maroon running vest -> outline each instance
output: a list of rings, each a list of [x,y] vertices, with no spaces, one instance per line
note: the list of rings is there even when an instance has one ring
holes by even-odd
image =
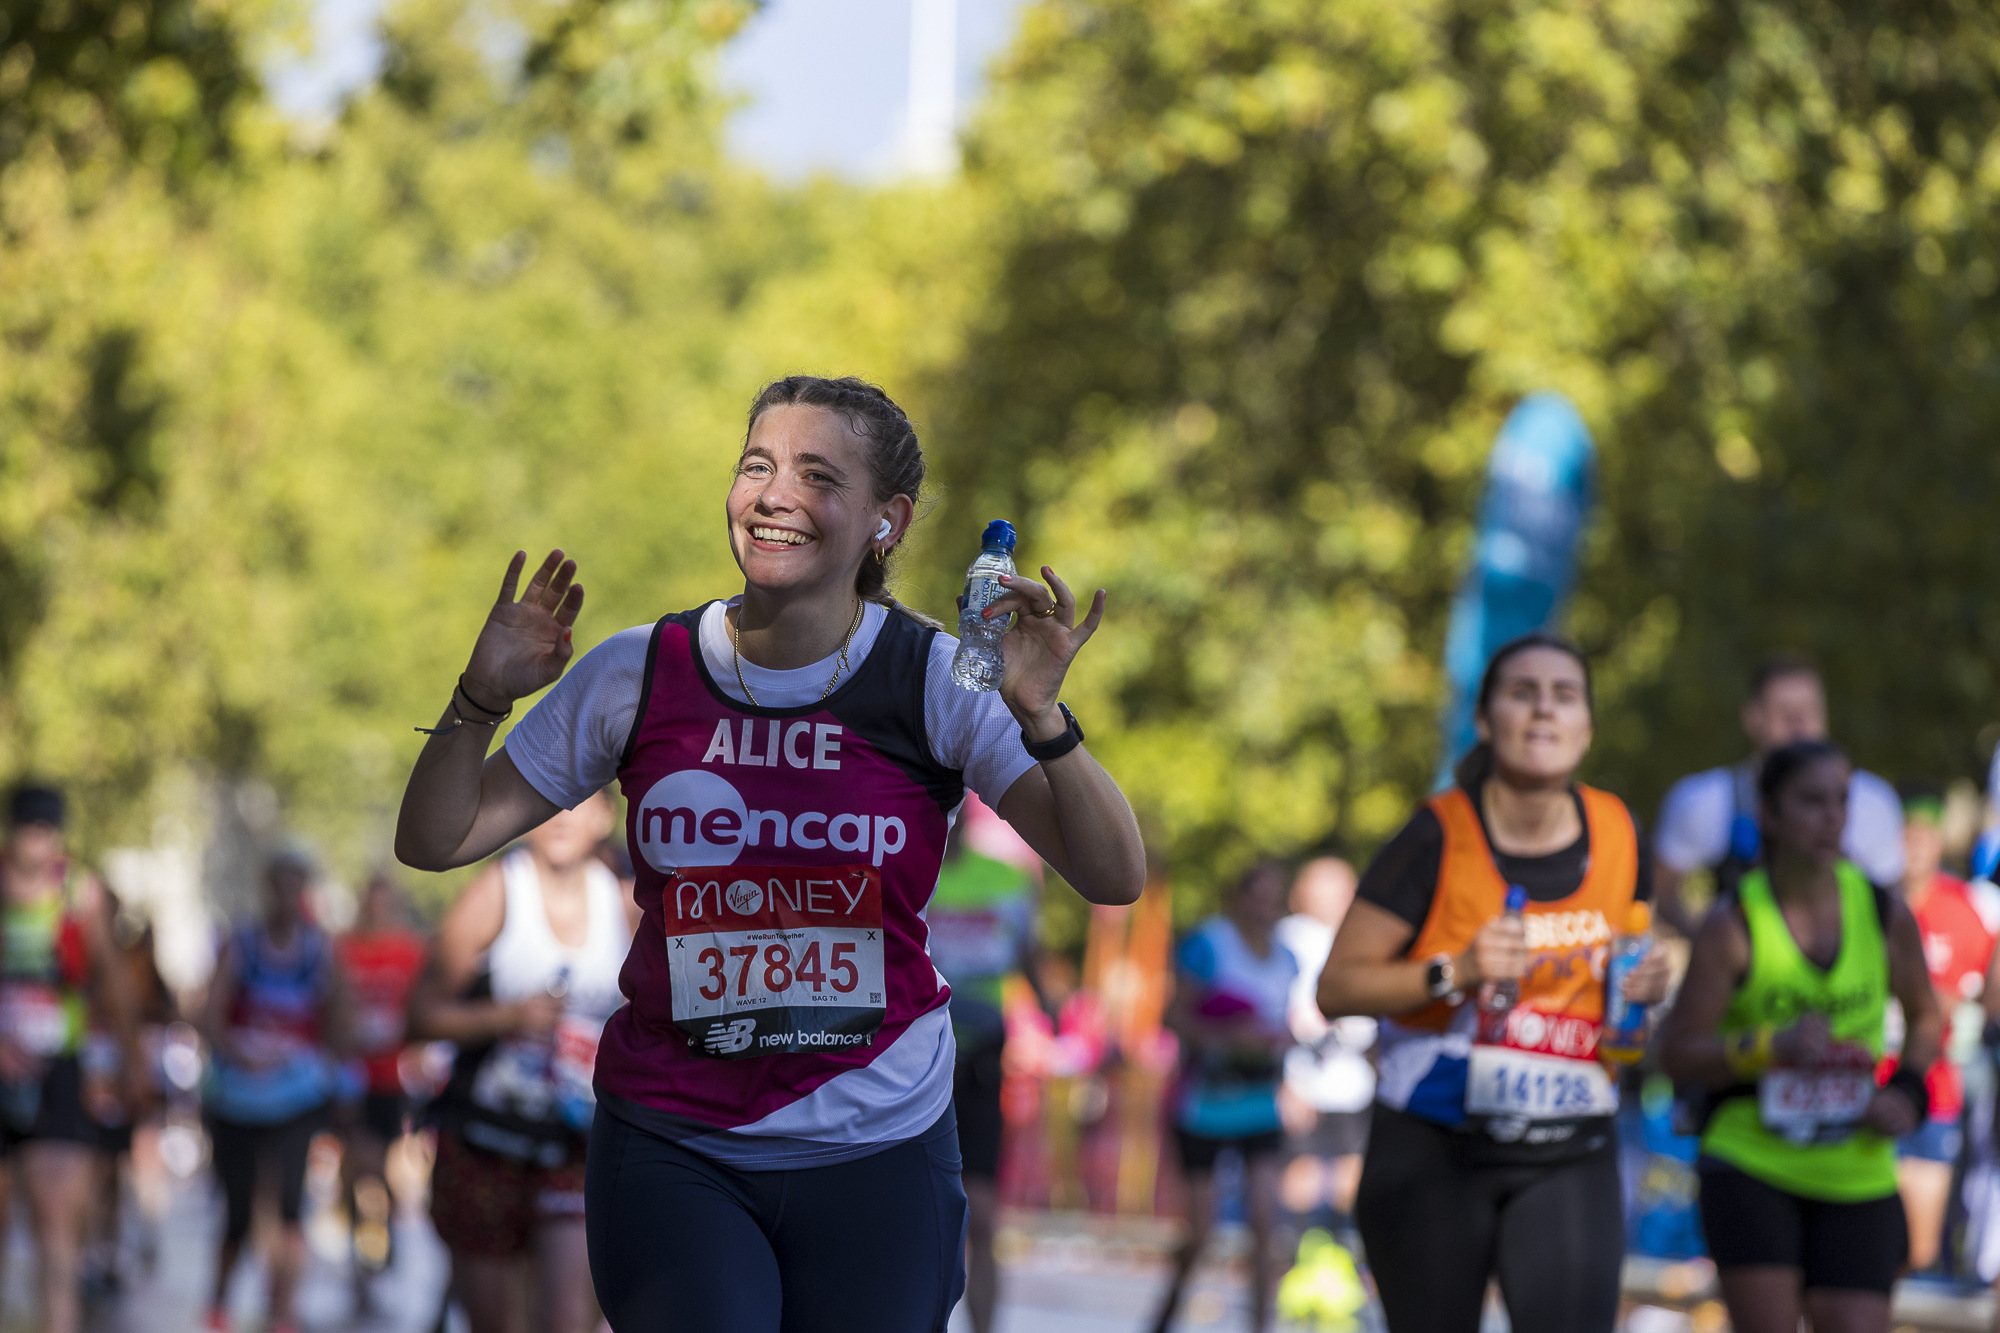
[[[952,813],[963,799],[963,775],[936,762],[925,728],[924,685],[935,630],[891,611],[867,656],[831,696],[816,705],[771,709],[735,701],[716,687],[699,650],[700,609],[664,617],[652,633],[640,703],[619,772],[642,920],[620,978],[629,1001],[604,1028],[595,1073],[600,1099],[610,1111],[666,1137],[689,1141],[756,1124],[845,1072],[867,1066],[924,1014],[945,1005],[949,994],[929,960],[923,911],[936,886]]]

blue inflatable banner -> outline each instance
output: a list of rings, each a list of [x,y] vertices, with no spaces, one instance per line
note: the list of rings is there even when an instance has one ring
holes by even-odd
[[[1578,544],[1595,498],[1596,449],[1582,418],[1564,396],[1547,392],[1528,396],[1506,419],[1489,458],[1486,487],[1480,508],[1475,556],[1453,601],[1443,657],[1450,689],[1442,724],[1443,751],[1439,790],[1449,784],[1451,767],[1474,742],[1473,707],[1480,678],[1490,654],[1508,640],[1534,629],[1552,627],[1575,580]]]

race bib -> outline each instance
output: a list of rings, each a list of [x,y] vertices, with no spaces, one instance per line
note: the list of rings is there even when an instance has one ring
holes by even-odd
[[[30,983],[12,983],[0,989],[0,1027],[16,1045],[33,1056],[48,1057],[61,1053],[70,1041],[70,1015],[54,987]]]
[[[808,868],[741,866],[681,869],[669,877],[663,890],[673,1019],[695,1051],[718,1058],[737,1059],[782,1053],[827,1051],[868,1044],[884,1019],[886,1004],[880,871],[865,865]]]
[[[405,1026],[404,1011],[401,1007],[375,1004],[365,1004],[357,1007],[354,1020],[354,1037],[356,1047],[365,1054],[383,1053],[398,1048],[403,1042]]]
[[[512,1037],[499,1041],[480,1064],[471,1088],[471,1101],[488,1110],[517,1115],[530,1120],[549,1120],[556,1095],[551,1074],[552,1050],[548,1038]]]
[[[1614,1088],[1603,1066],[1593,1060],[1578,1059],[1504,1046],[1475,1044],[1470,1053],[1465,1108],[1469,1115],[1532,1121],[1566,1120],[1615,1114],[1618,1107]]]
[[[1866,1067],[1846,1067],[1803,1069],[1771,1067],[1759,1079],[1758,1095],[1761,1121],[1768,1130],[1800,1146],[1821,1145],[1840,1141],[1854,1134],[1877,1088],[1873,1070]]]

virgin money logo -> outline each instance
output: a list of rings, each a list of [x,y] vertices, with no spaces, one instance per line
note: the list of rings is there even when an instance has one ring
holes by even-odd
[[[740,915],[747,916],[753,915],[761,909],[764,897],[764,889],[754,881],[744,879],[733,882],[725,892],[725,898],[731,909]]]
[[[750,810],[731,782],[711,770],[689,769],[669,774],[656,782],[639,802],[635,817],[635,847],[647,863],[661,872],[692,866],[727,866],[735,863],[746,848],[794,848],[867,854],[875,867],[906,846],[907,830],[901,818],[852,812]]]

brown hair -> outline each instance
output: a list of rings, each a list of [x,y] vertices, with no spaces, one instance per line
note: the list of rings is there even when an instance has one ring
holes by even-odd
[[[1820,679],[1820,673],[1814,661],[1805,655],[1793,652],[1778,652],[1767,655],[1756,664],[1750,677],[1748,695],[1750,699],[1760,699],[1774,680],[1795,676],[1810,676],[1816,681]]]
[[[796,374],[769,383],[752,403],[746,426],[746,441],[758,418],[769,408],[792,405],[816,407],[839,413],[852,430],[867,442],[866,455],[873,497],[879,500],[906,494],[914,502],[919,498],[926,475],[926,464],[916,431],[903,410],[879,387],[855,377],[829,378]],[[871,545],[856,575],[855,591],[863,600],[876,602],[930,623],[926,618],[897,602],[886,590],[888,568],[901,544],[881,553]]]

